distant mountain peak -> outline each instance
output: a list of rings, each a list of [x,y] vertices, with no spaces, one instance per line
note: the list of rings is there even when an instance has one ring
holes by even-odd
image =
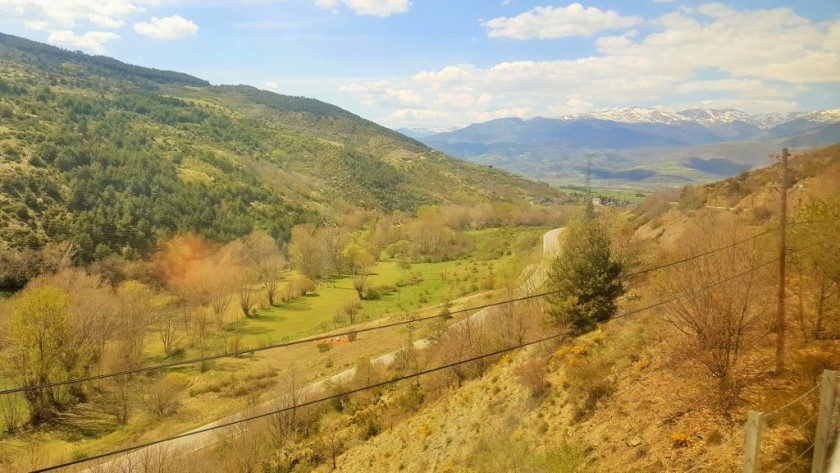
[[[675,124],[688,120],[679,114],[656,108],[626,107],[582,114],[561,117],[565,120],[595,119],[611,121],[623,123],[654,123]]]
[[[784,113],[752,114],[732,108],[716,109],[693,108],[674,112],[659,108],[624,107],[580,114],[568,115],[557,118],[564,121],[587,120],[602,120],[630,124],[647,124],[645,123],[672,125],[698,124],[708,128],[728,127],[737,124],[741,126],[751,126],[761,130],[768,130],[774,127],[796,120],[801,119],[818,123],[833,123],[840,122],[840,109],[836,109],[808,112],[803,111]]]
[[[455,131],[460,129],[463,127],[407,127],[403,128],[396,128],[395,131],[412,138],[419,139],[441,133],[445,133]]]

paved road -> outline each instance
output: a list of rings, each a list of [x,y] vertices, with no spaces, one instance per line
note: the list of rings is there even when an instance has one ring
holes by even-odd
[[[184,455],[210,446],[218,442],[220,433],[225,429],[218,429],[162,443],[154,446],[142,448],[120,456],[96,466],[90,467],[83,472],[92,473],[118,472],[127,473],[142,470],[141,465],[151,459],[178,458]],[[528,268],[523,273],[519,291],[521,295],[529,294],[541,286],[547,276],[547,271],[551,258],[559,253],[560,249],[559,237],[563,229],[559,228],[548,231],[543,236],[543,261],[535,267]],[[325,392],[329,385],[352,381],[356,372],[356,368],[350,368],[332,376],[306,386],[300,389],[298,398],[310,397]],[[238,420],[246,416],[278,409],[284,399],[278,398],[267,402],[245,412],[235,414],[197,428],[189,432],[207,429]],[[402,349],[373,358],[370,363],[386,366],[394,362]],[[468,318],[458,322],[452,326],[472,322],[480,322],[491,312],[488,307],[473,314]],[[422,339],[414,342],[415,349],[424,349],[431,345],[431,340]]]

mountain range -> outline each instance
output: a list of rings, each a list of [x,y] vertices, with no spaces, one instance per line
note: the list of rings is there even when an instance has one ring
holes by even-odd
[[[806,147],[830,144],[840,141],[840,109],[811,112],[776,113],[755,115],[732,109],[689,109],[676,112],[646,108],[623,108],[555,118],[504,118],[476,124],[452,131],[414,136],[431,147],[480,164],[491,165],[557,184],[581,183],[591,160],[591,175],[603,185],[649,186],[653,184],[673,185],[714,180],[766,163],[768,152],[783,147]]]

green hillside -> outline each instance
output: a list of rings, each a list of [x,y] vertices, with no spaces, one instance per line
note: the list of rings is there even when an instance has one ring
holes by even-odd
[[[213,241],[229,241],[260,227],[285,242],[293,225],[303,222],[327,222],[350,209],[414,212],[419,206],[432,203],[529,200],[555,196],[553,189],[500,171],[455,160],[406,137],[329,104],[308,98],[284,96],[246,86],[215,86],[186,74],[131,66],[109,58],[68,51],[0,33],[0,249],[38,248],[51,241],[72,240],[84,261],[116,252],[128,256],[145,254],[162,238],[183,231],[195,232]]]

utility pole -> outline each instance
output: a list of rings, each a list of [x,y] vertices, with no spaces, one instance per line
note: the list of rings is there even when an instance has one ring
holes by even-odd
[[[781,166],[781,196],[779,254],[779,265],[777,303],[776,332],[777,336],[776,345],[775,364],[777,373],[781,373],[784,369],[785,339],[785,332],[786,328],[785,319],[785,298],[786,260],[786,237],[787,215],[787,190],[789,185],[788,164],[788,160],[790,154],[787,148],[783,148],[781,153],[771,153],[771,157],[780,160]]]
[[[585,214],[587,218],[592,218],[594,215],[594,209],[592,201],[591,182],[591,172],[593,153],[586,153],[587,163],[586,167],[584,204]]]

